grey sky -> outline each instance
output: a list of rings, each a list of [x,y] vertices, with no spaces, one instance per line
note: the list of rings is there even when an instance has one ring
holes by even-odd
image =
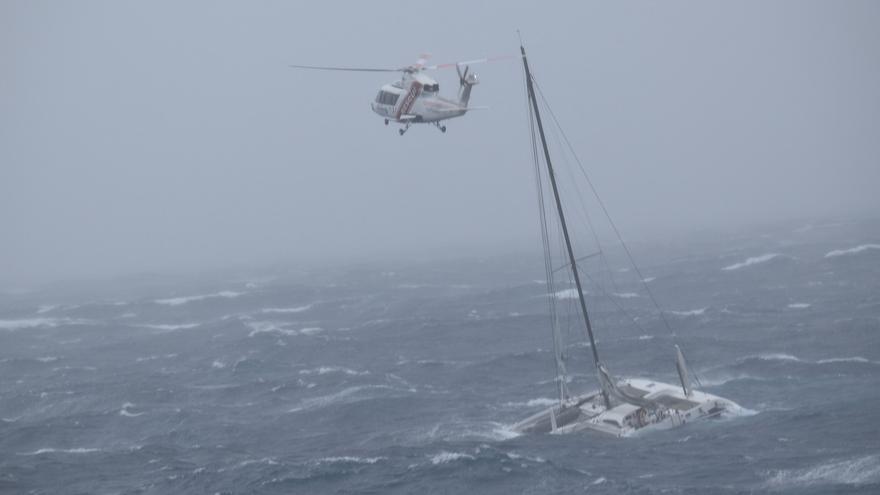
[[[288,63],[381,66],[407,65],[425,51],[440,62],[517,52],[516,28],[522,30],[535,74],[624,233],[674,231],[796,217],[865,215],[880,207],[876,190],[880,182],[880,3],[872,1],[706,2],[499,2],[491,6],[478,2],[71,2],[2,1],[0,12],[0,287],[33,284],[55,279],[108,276],[135,271],[212,267],[233,264],[458,250],[491,245],[538,245],[528,153],[521,70],[517,61],[474,67],[482,79],[470,101],[492,109],[450,121],[445,136],[429,126],[415,127],[403,139],[368,109],[386,75],[300,72],[287,68]],[[455,93],[455,72],[437,74],[443,93]]]

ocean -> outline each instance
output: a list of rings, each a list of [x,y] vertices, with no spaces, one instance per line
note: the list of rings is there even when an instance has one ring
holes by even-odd
[[[733,233],[706,233],[678,241],[634,246],[645,280],[664,310],[673,332],[668,331],[639,283],[621,266],[619,292],[589,295],[600,354],[613,374],[677,382],[672,343],[680,343],[704,389],[741,404],[746,413],[624,439],[589,432],[567,435],[517,435],[510,425],[553,403],[555,373],[541,255],[511,254],[455,259],[339,264],[332,267],[242,270],[174,276],[150,275],[4,291],[0,297],[0,493],[66,494],[413,493],[675,493],[880,493],[880,224],[874,221],[784,223]],[[575,317],[562,322],[569,344],[565,349],[572,391],[583,393],[598,385]],[[569,290],[555,296],[563,307],[574,301]]]

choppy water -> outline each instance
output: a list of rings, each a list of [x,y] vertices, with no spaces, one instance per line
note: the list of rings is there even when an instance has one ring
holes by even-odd
[[[513,257],[469,261],[363,266],[320,272],[279,271],[271,276],[194,277],[189,279],[144,278],[2,295],[0,305],[0,493],[486,493],[879,493],[880,489],[880,250],[880,228],[863,224],[781,227],[759,234],[704,240],[676,247],[641,247],[650,254],[643,269],[707,390],[736,401],[754,413],[624,440],[593,434],[516,436],[508,426],[553,400],[552,357],[539,259]],[[638,319],[639,329],[597,299],[594,306],[599,348],[613,372],[675,381],[670,337],[635,284],[622,287],[617,296]],[[585,346],[568,348],[575,391],[595,388]]]

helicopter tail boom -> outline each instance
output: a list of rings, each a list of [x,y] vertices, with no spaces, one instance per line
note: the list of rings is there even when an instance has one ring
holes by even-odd
[[[476,75],[472,73],[468,74],[469,67],[465,66],[463,73],[459,67],[460,66],[456,66],[456,70],[458,73],[460,82],[459,97],[459,103],[461,106],[467,108],[471,92],[473,86],[479,83]]]

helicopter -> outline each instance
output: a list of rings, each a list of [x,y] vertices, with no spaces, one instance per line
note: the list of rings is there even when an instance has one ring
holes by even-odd
[[[472,89],[479,81],[475,73],[469,73],[469,65],[502,59],[510,57],[497,57],[434,65],[426,65],[428,55],[422,55],[414,64],[399,68],[372,68],[290,65],[290,68],[316,70],[362,72],[399,72],[403,74],[399,80],[383,85],[380,89],[371,105],[372,110],[383,118],[386,126],[392,121],[404,125],[398,131],[402,137],[412,124],[423,123],[432,124],[445,134],[446,128],[442,121],[465,115],[470,110],[487,108],[468,106]],[[441,69],[455,67],[461,85],[456,99],[439,96],[439,83],[427,75],[423,71]]]

